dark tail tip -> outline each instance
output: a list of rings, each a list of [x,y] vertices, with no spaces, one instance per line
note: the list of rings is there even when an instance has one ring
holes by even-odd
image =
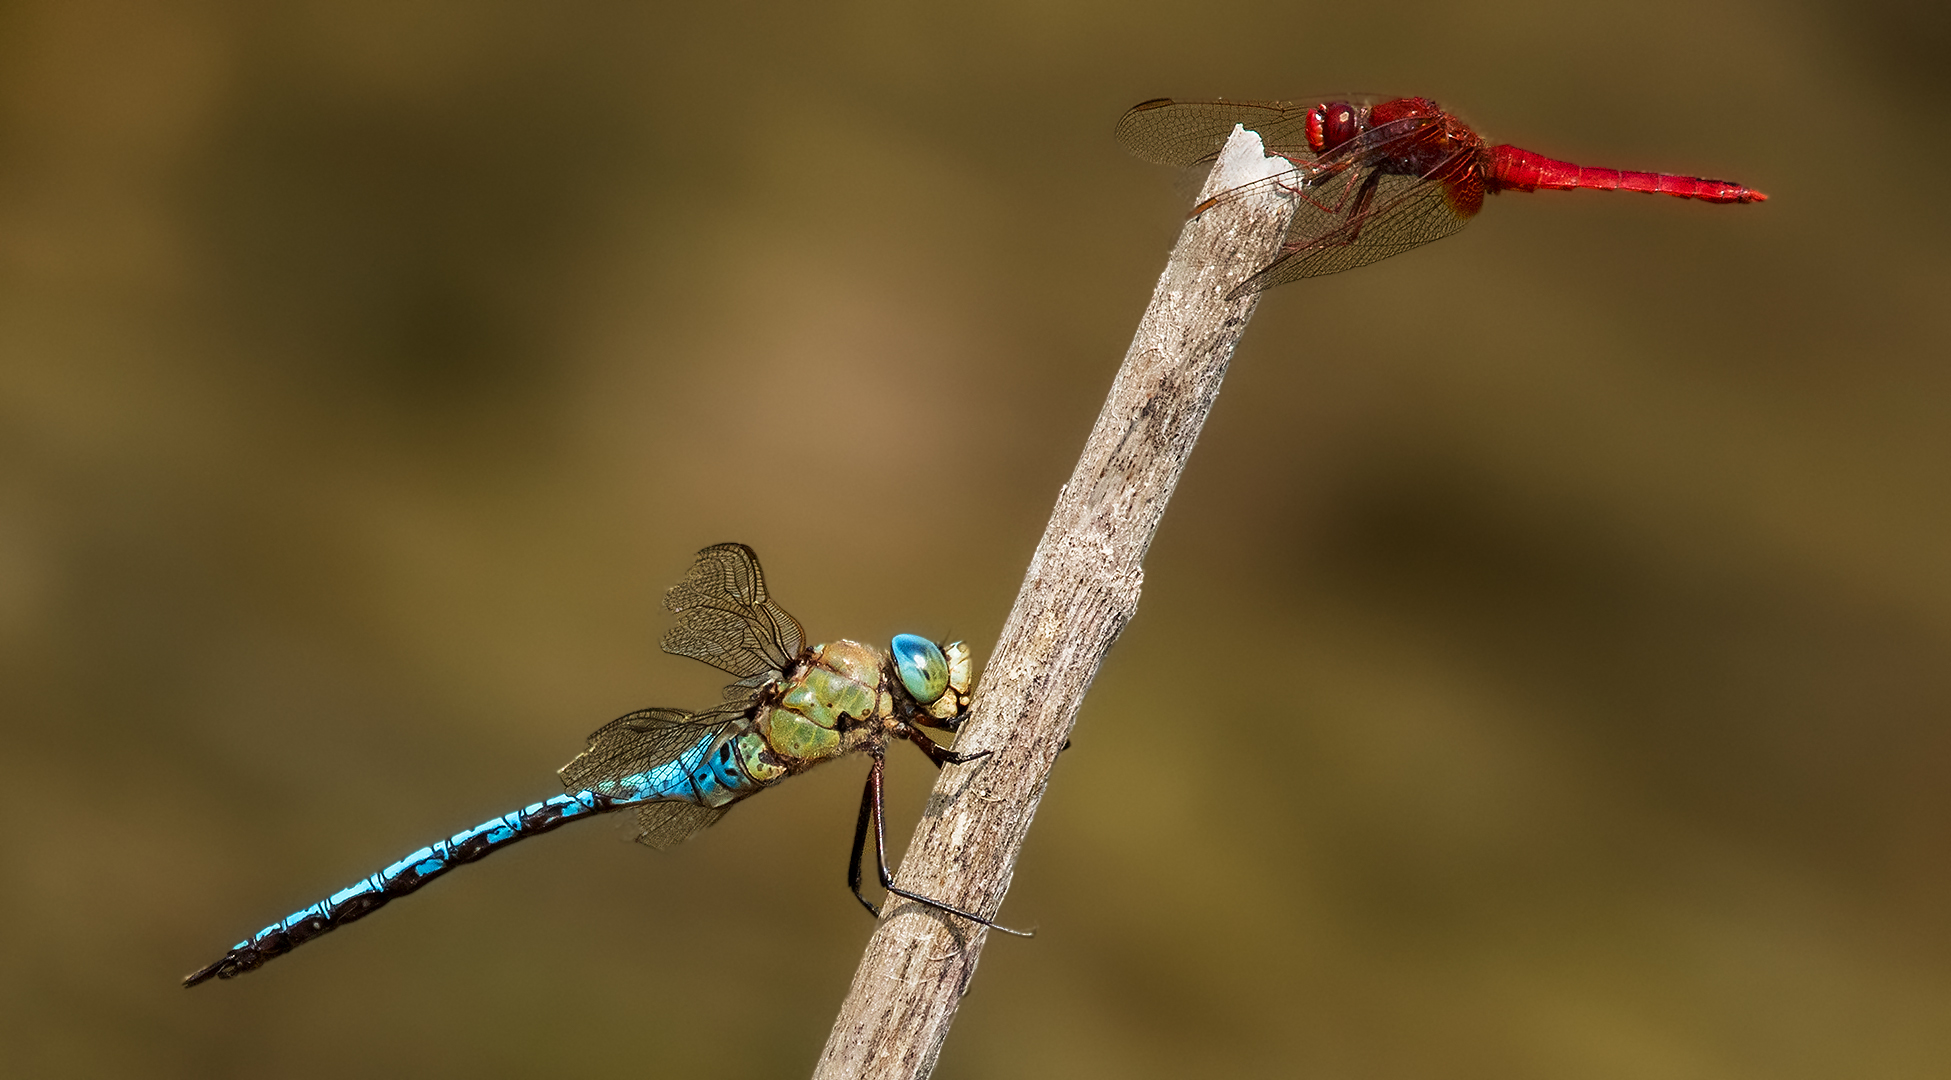
[[[194,987],[215,978],[227,979],[256,968],[263,960],[246,950],[232,949],[217,961],[185,977],[182,984],[186,988]]]

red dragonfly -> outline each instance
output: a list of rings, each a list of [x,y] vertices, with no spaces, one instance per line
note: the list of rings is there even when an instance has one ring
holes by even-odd
[[[1583,167],[1507,145],[1491,146],[1460,119],[1426,98],[1347,97],[1316,103],[1151,100],[1134,107],[1118,122],[1117,137],[1128,149],[1147,160],[1181,167],[1214,162],[1236,123],[1260,134],[1269,152],[1288,158],[1293,170],[1218,194],[1193,209],[1195,216],[1222,202],[1274,187],[1294,197],[1298,207],[1279,255],[1229,294],[1236,297],[1295,280],[1341,272],[1397,254],[1460,230],[1481,209],[1486,191],[1589,188],[1657,193],[1721,203],[1760,202],[1767,196],[1732,182],[1684,176]]]

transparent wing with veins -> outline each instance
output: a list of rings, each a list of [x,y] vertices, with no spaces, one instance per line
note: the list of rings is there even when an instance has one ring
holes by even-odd
[[[1339,101],[1370,103],[1386,100],[1375,95],[1325,95],[1308,103],[1199,101],[1186,102],[1158,99],[1135,106],[1120,121],[1115,132],[1117,140],[1136,156],[1159,164],[1188,167],[1214,162],[1236,124],[1258,133],[1269,151],[1285,156],[1298,165],[1315,158],[1305,135],[1306,121],[1316,102]]]
[[[1159,102],[1136,107],[1119,123],[1118,139],[1139,156],[1164,164],[1191,166],[1213,161],[1236,123],[1259,133],[1268,149],[1289,159],[1293,170],[1221,193],[1194,207],[1195,216],[1222,204],[1276,190],[1296,203],[1280,254],[1232,292],[1233,298],[1295,280],[1347,270],[1397,254],[1460,230],[1482,205],[1483,184],[1474,149],[1437,150],[1442,128],[1429,117],[1406,118],[1376,127],[1318,155],[1306,143],[1305,120],[1316,105],[1242,102]],[[1320,100],[1374,100],[1341,95]],[[1418,168],[1404,167],[1408,161],[1425,162]]]
[[[1234,298],[1300,279],[1336,273],[1390,257],[1461,230],[1481,206],[1483,190],[1473,151],[1461,150],[1444,157],[1423,174],[1403,174],[1372,168],[1319,176],[1287,189],[1296,205],[1279,255],[1232,291]],[[1216,202],[1237,197],[1243,188],[1217,196]]]
[[[569,791],[586,790],[613,796],[623,794],[624,781],[692,753],[707,739],[716,740],[742,719],[746,705],[733,703],[700,713],[670,708],[647,708],[624,716],[591,733],[587,748],[557,772]],[[650,802],[637,807],[638,841],[656,849],[668,848],[716,822],[727,810],[681,801]]]
[[[665,606],[677,616],[677,624],[665,636],[661,645],[666,652],[698,659],[742,679],[726,689],[728,698],[742,697],[752,686],[789,668],[805,643],[801,624],[769,598],[757,556],[743,544],[720,544],[700,550],[685,579],[667,591]]]

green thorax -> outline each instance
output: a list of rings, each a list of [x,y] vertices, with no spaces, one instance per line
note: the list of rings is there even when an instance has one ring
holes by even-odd
[[[867,646],[847,639],[814,646],[762,702],[754,716],[756,732],[740,737],[739,756],[749,775],[763,784],[857,748],[847,736],[855,731],[880,729],[895,715],[893,695],[880,653]]]

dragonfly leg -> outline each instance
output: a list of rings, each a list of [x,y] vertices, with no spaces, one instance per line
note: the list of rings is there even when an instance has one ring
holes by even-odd
[[[868,779],[865,785],[854,837],[848,871],[848,885],[855,896],[872,917],[879,918],[879,909],[865,898],[861,891],[862,875],[861,871],[870,817],[878,810],[878,781],[883,764],[883,757],[876,752]]]
[[[1367,222],[1383,173],[1379,169],[1369,173],[1353,193],[1354,205],[1348,211],[1343,224],[1315,237],[1289,241],[1283,245],[1280,255],[1252,275],[1228,296],[1235,298],[1290,279],[1279,276],[1283,267],[1293,265],[1296,260],[1309,258],[1326,249],[1347,247],[1355,244]],[[1349,200],[1349,194],[1345,191],[1333,207],[1325,206],[1307,195],[1297,192],[1318,210],[1339,215]]]
[[[1340,243],[1346,245],[1356,242],[1365,223],[1379,187],[1379,182],[1383,174],[1378,168],[1365,179],[1357,192],[1355,205],[1348,216],[1352,229]]]
[[[883,787],[884,757],[876,752],[863,796],[863,810],[860,824],[864,826],[871,808],[877,866],[881,886],[888,893],[962,917],[995,930],[1021,937],[1032,937],[1033,933],[1011,929],[979,915],[898,887],[886,865],[884,836]],[[850,881],[858,897],[860,847],[856,846],[855,860],[850,869]],[[868,905],[870,912],[875,910],[872,905]]]
[[[1318,211],[1330,215],[1340,215],[1348,200],[1355,190],[1356,174],[1350,174],[1342,183],[1340,196],[1331,203],[1325,202],[1315,196],[1315,191],[1325,191],[1324,179],[1341,176],[1349,171],[1349,162],[1343,161],[1330,166],[1312,169],[1302,168],[1297,162],[1297,170],[1313,174],[1292,185],[1276,180],[1276,184],[1284,193],[1297,197]]]
[[[950,749],[936,742],[916,728],[910,727],[903,734],[911,741],[939,768],[951,764],[963,764],[988,757],[994,751],[983,751],[964,754]]]
[[[903,735],[913,742],[939,768],[949,764],[964,764],[983,759],[991,755],[993,751],[984,751],[965,753],[960,753],[943,746],[916,729],[910,727]],[[1071,740],[1067,738],[1059,749],[1059,753],[1070,748]]]

